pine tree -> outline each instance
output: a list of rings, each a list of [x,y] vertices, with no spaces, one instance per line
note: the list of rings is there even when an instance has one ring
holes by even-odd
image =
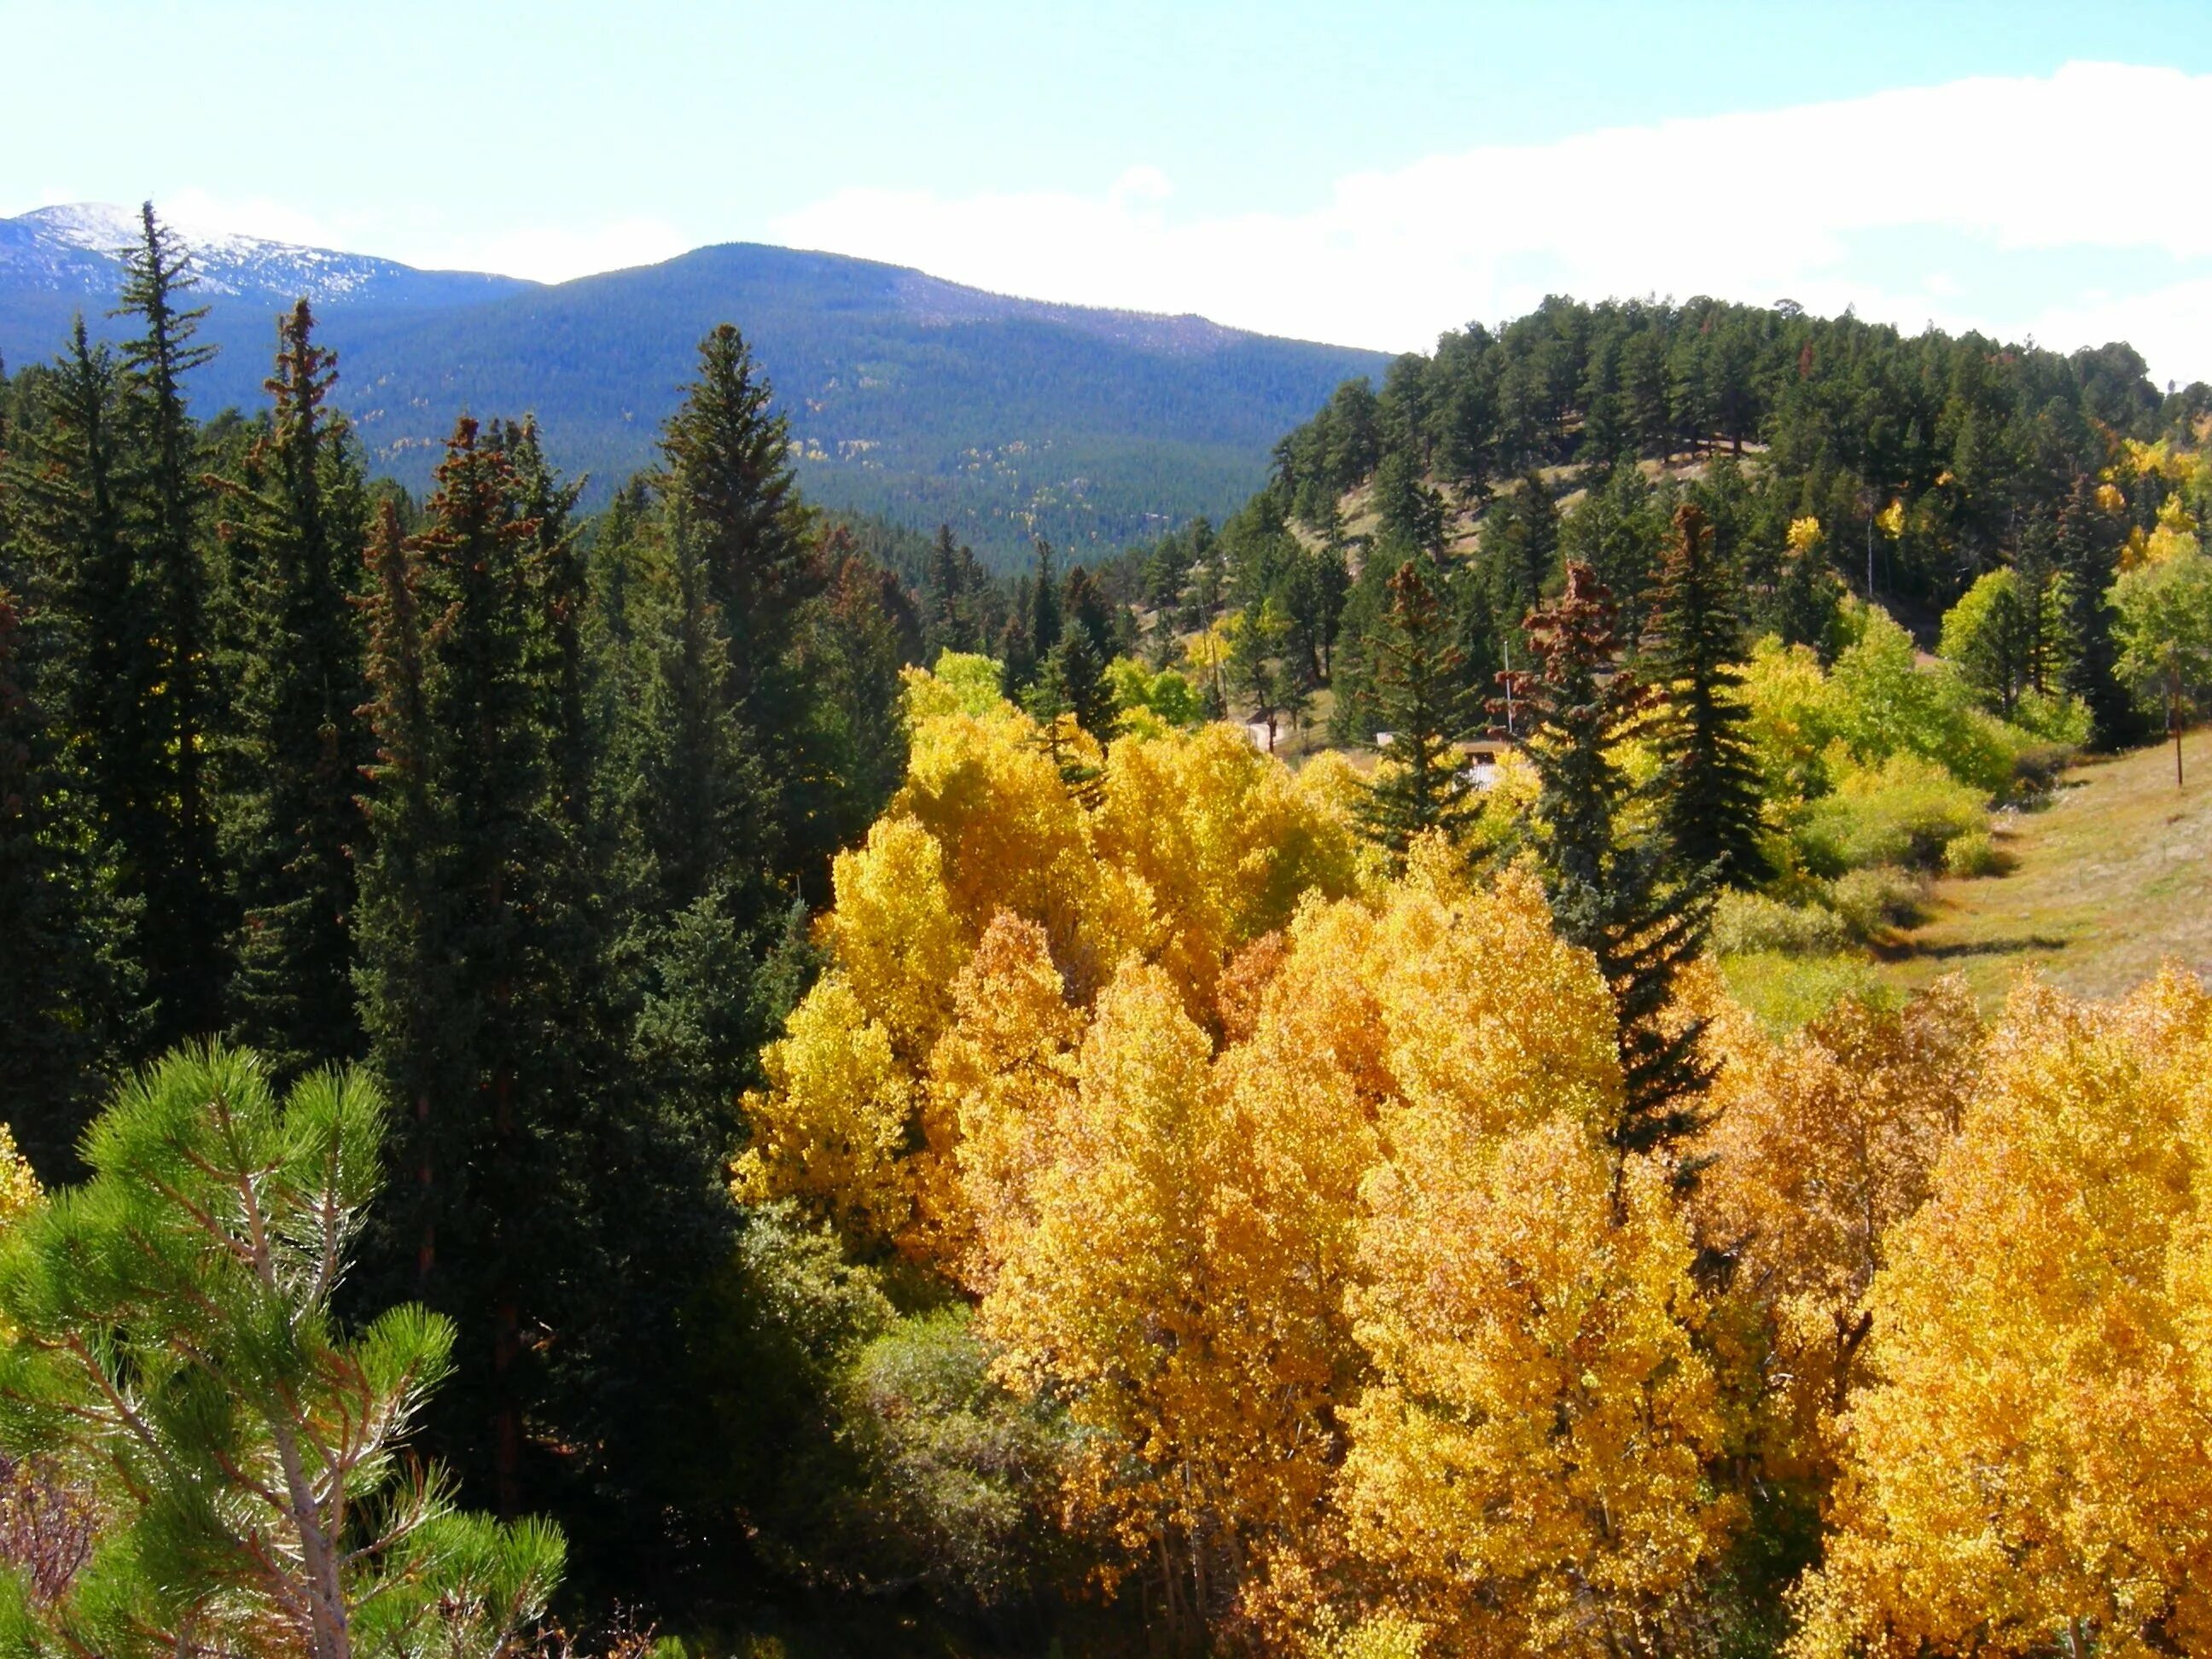
[[[76,1479],[94,1483],[102,1521],[87,1563],[58,1598],[9,1595],[0,1607],[0,1636],[14,1650],[130,1656],[221,1652],[246,1659],[352,1659],[356,1653],[495,1654],[541,1613],[562,1568],[562,1535],[540,1522],[507,1528],[453,1510],[449,1487],[411,1472],[401,1449],[449,1367],[454,1328],[417,1307],[395,1307],[349,1330],[334,1305],[378,1186],[384,1106],[359,1073],[318,1073],[279,1101],[251,1054],[215,1049],[179,1051],[121,1092],[88,1139],[90,1183],[23,1218],[0,1258],[0,1304],[14,1339],[0,1358],[0,1439],[13,1455],[57,1455]]]
[[[1028,605],[1020,603],[1011,610],[1000,631],[996,650],[1000,667],[1000,693],[1010,701],[1018,702],[1038,674],[1039,657],[1030,629]]]
[[[577,1103],[552,1092],[555,1080],[572,1078],[573,1013],[547,994],[545,914],[538,903],[559,834],[542,811],[550,794],[547,710],[532,680],[532,612],[527,550],[538,526],[514,513],[519,487],[507,456],[463,416],[450,440],[422,532],[399,547],[401,598],[380,592],[377,619],[398,660],[373,659],[380,748],[392,755],[419,748],[420,802],[407,799],[415,779],[386,758],[372,795],[380,860],[362,893],[363,1014],[377,1070],[394,1096],[413,1107],[394,1146],[398,1168],[415,1177],[416,1189],[387,1218],[414,1250],[416,1294],[459,1322],[464,1336],[457,1405],[493,1425],[488,1469],[477,1466],[505,1516],[520,1509],[529,1360],[523,1342],[526,1291],[576,1245],[559,1232],[568,1207],[546,1202],[562,1179],[557,1119]],[[420,607],[419,668],[409,686],[403,618],[409,604]],[[423,804],[415,844],[400,841],[404,816]],[[417,891],[383,879],[388,873],[416,878]]]
[[[680,408],[663,427],[660,492],[666,506],[680,504],[694,534],[729,654],[731,696],[769,786],[780,874],[818,891],[835,846],[835,827],[821,811],[834,760],[819,752],[810,708],[816,696],[799,648],[805,606],[820,593],[825,575],[790,464],[787,422],[771,410],[772,392],[738,330],[723,324],[700,346],[700,370]]]
[[[196,430],[185,406],[183,380],[213,356],[214,348],[193,343],[204,310],[180,305],[196,284],[188,258],[149,203],[141,209],[142,243],[127,257],[118,315],[137,318],[144,331],[125,345],[119,414],[132,453],[125,529],[146,596],[156,668],[145,717],[160,763],[139,803],[159,826],[143,838],[150,854],[143,872],[147,900],[142,927],[149,989],[156,1006],[156,1042],[213,1032],[221,1025],[229,930],[209,768],[220,689],[212,681],[208,568],[203,546],[206,500]]]
[[[1696,1049],[1702,1020],[1666,1018],[1674,975],[1701,948],[1711,906],[1711,888],[1701,882],[1668,882],[1668,848],[1659,837],[1626,839],[1624,821],[1636,790],[1611,755],[1619,744],[1650,726],[1652,692],[1616,663],[1615,613],[1609,594],[1586,565],[1572,562],[1563,596],[1532,613],[1525,630],[1537,666],[1507,676],[1510,693],[1529,726],[1526,753],[1540,781],[1534,811],[1546,888],[1561,936],[1592,952],[1615,1000],[1624,1079],[1624,1108],[1612,1138],[1622,1150],[1645,1151],[1688,1133],[1698,1121],[1692,1103],[1711,1078]]]
[[[8,589],[6,565],[0,563],[0,1116],[40,1179],[50,1185],[76,1176],[77,1140],[92,1112],[102,1073],[121,1066],[135,1048],[137,987],[127,910],[116,895],[112,850],[103,844],[58,714],[41,696],[41,680],[64,666],[52,626]]]
[[[367,499],[343,419],[324,407],[336,378],[334,354],[314,343],[310,307],[303,300],[280,322],[271,424],[252,449],[245,476],[226,483],[223,526],[245,623],[234,702],[225,836],[240,920],[231,1000],[233,1033],[258,1046],[281,1079],[361,1052],[352,976],[356,866],[366,830],[357,793],[369,753],[361,628],[352,598],[363,566]]]
[[[2140,721],[2136,707],[2118,672],[2118,648],[2113,636],[2113,615],[2107,595],[2117,574],[2119,530],[2097,501],[2094,484],[2085,476],[2076,478],[2073,492],[2059,510],[2056,533],[2057,564],[2064,579],[2063,591],[2069,650],[2061,684],[2090,712],[2092,745],[2102,749],[2116,748],[2139,733]]]
[[[1737,586],[1732,571],[1715,554],[1710,528],[1698,507],[1685,502],[1674,514],[1673,541],[1660,578],[1648,672],[1664,690],[1662,819],[1680,877],[1749,887],[1767,873],[1767,861],[1759,842],[1764,790],[1755,757],[1743,729],[1751,711],[1732,694],[1741,684],[1740,627],[1733,604]]]
[[[1054,579],[1054,550],[1049,542],[1039,537],[1035,543],[1035,574],[1028,590],[1027,627],[1030,646],[1041,661],[1060,643],[1064,623],[1059,588]]]
[[[932,663],[941,651],[973,652],[981,648],[981,640],[975,600],[982,574],[969,548],[956,545],[949,524],[941,524],[929,554],[924,574],[925,627],[925,656]]]
[[[728,644],[702,542],[681,499],[670,502],[664,530],[672,588],[665,612],[659,618],[643,714],[646,732],[641,784],[632,811],[651,857],[652,909],[663,918],[677,916],[707,899],[743,933],[764,912],[768,900],[760,885],[775,861],[774,823],[763,811],[767,794],[733,690]]]
[[[80,315],[67,351],[38,382],[27,421],[15,436],[8,468],[11,528],[23,571],[37,573],[37,617],[19,651],[50,659],[36,666],[36,688],[17,682],[58,747],[53,760],[81,797],[84,836],[111,898],[106,914],[126,930],[107,947],[118,969],[128,964],[130,995],[143,1006],[149,950],[148,907],[172,843],[162,785],[166,756],[155,717],[161,677],[151,586],[138,565],[126,522],[127,459],[117,370],[106,347],[92,345]],[[110,1060],[134,1065],[150,1050],[153,1010],[141,1006],[142,1018],[118,1011],[112,1034],[125,1045]],[[66,1152],[75,1136],[58,1131],[42,1154],[50,1164]],[[47,771],[33,755],[33,770]]]
[[[820,586],[820,573],[811,547],[789,459],[787,421],[770,410],[772,392],[738,330],[725,323],[713,331],[699,346],[699,374],[663,429],[663,494],[681,501],[698,538],[712,595],[723,619],[738,697],[755,726],[775,714],[775,670],[783,659],[793,613]]]
[[[1408,560],[1389,579],[1389,609],[1376,642],[1375,688],[1381,729],[1389,732],[1389,747],[1359,812],[1362,832],[1401,863],[1414,839],[1433,830],[1454,836],[1466,825],[1471,787],[1456,744],[1473,721],[1452,623],[1418,562]]]

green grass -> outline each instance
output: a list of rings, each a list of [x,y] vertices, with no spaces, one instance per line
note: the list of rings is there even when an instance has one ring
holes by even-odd
[[[2064,989],[2102,998],[2121,994],[2173,957],[2201,975],[2212,975],[2212,744],[2203,731],[2189,737],[2185,757],[2193,775],[2177,790],[2170,744],[2082,763],[2064,772],[2049,804],[2033,811],[1999,814],[1994,839],[2002,874],[1938,881],[1920,924],[1899,934],[1885,955],[1884,974],[1901,990],[1916,989],[1948,971],[1963,971],[1984,1008],[1994,1011],[2021,970],[2033,967]]]

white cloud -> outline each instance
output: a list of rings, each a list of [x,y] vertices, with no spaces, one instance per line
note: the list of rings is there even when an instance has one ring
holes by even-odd
[[[1816,310],[1985,328],[2065,348],[2128,333],[2163,376],[2212,378],[2212,310],[2195,275],[2134,298],[2096,302],[2035,256],[2091,249],[2122,279],[2131,258],[2212,268],[2212,218],[2177,204],[2172,169],[2129,159],[2193,155],[2212,124],[2212,78],[2160,69],[2077,63],[2045,78],[1978,79],[1823,104],[1595,131],[1545,144],[1495,145],[1344,178],[1303,213],[1180,218],[1163,210],[1170,181],[1155,168],[1132,168],[1101,198],[1060,192],[969,196],[849,189],[775,222],[776,240],[895,261],[982,287],[1047,299],[1203,314],[1272,332],[1400,349],[1425,347],[1442,329],[1523,311],[1549,290],[1583,295],[1707,293],[1762,303],[1786,295]],[[1898,277],[1899,238],[1886,241],[1881,271],[1905,291],[1887,291],[1861,240],[1882,233],[1948,233],[1924,274]],[[1990,252],[2003,276],[1975,282],[1960,269],[1960,237]]]

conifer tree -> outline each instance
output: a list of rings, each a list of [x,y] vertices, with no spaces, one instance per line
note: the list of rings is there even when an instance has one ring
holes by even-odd
[[[1060,643],[1064,623],[1059,589],[1054,577],[1054,550],[1049,542],[1039,537],[1035,543],[1035,573],[1028,591],[1027,626],[1030,646],[1041,661]]]
[[[2064,579],[2062,587],[2069,650],[2061,683],[2090,713],[2093,745],[2106,749],[2117,747],[2137,733],[2139,724],[2134,703],[2118,672],[2118,648],[2113,636],[2113,612],[2107,595],[2118,571],[2118,529],[2098,501],[2094,483],[2085,476],[2076,478],[2072,494],[2059,509],[2056,536],[2057,564]]]
[[[1537,666],[1506,676],[1512,696],[1530,725],[1526,753],[1540,781],[1534,811],[1546,889],[1561,936],[1592,952],[1615,1000],[1624,1079],[1624,1107],[1611,1138],[1623,1150],[1644,1151],[1680,1137],[1698,1125],[1693,1101],[1711,1076],[1696,1049],[1702,1021],[1686,1018],[1664,1024],[1674,975],[1701,948],[1712,902],[1708,883],[1668,881],[1668,848],[1658,837],[1626,838],[1624,818],[1636,791],[1611,754],[1620,742],[1648,728],[1654,707],[1651,690],[1617,665],[1616,615],[1608,593],[1587,566],[1572,562],[1563,596],[1531,613],[1525,631]]]
[[[1418,562],[1408,560],[1389,579],[1389,609],[1376,643],[1375,687],[1381,729],[1389,732],[1389,743],[1359,813],[1361,830],[1401,863],[1416,838],[1432,830],[1455,836],[1463,828],[1469,811],[1470,786],[1456,743],[1473,721],[1452,623]]]
[[[762,810],[767,795],[732,686],[732,674],[720,607],[712,598],[706,555],[686,506],[679,500],[670,502],[664,530],[672,590],[665,613],[659,621],[642,717],[646,732],[641,781],[633,812],[651,859],[652,908],[671,918],[706,900],[742,933],[763,913],[767,897],[757,886],[775,860],[774,825]]]
[[[124,1062],[134,1046],[137,988],[126,909],[114,891],[112,851],[103,843],[58,713],[42,699],[40,681],[64,665],[51,624],[8,589],[6,564],[0,562],[0,1116],[40,1178],[50,1184],[75,1174],[77,1139],[90,1115],[103,1070]]]
[[[941,524],[928,557],[924,577],[926,658],[932,662],[941,651],[971,652],[980,649],[982,642],[975,604],[976,591],[982,584],[982,574],[970,549],[956,544],[949,524]]]
[[[450,1364],[454,1328],[417,1306],[394,1307],[349,1333],[334,1305],[379,1181],[383,1104],[359,1073],[315,1074],[279,1101],[252,1055],[214,1049],[180,1051],[122,1091],[87,1141],[94,1178],[24,1217],[0,1254],[0,1304],[14,1339],[0,1356],[0,1438],[15,1455],[59,1452],[77,1478],[93,1483],[104,1520],[86,1564],[58,1597],[31,1597],[12,1575],[0,1600],[0,1639],[15,1653],[97,1653],[132,1659],[203,1652],[270,1659],[418,1652],[493,1656],[541,1613],[562,1568],[562,1535],[539,1522],[507,1528],[455,1510],[446,1483],[410,1474],[400,1450]]]
[[[129,964],[137,997],[146,996],[145,966],[150,957],[147,908],[172,844],[163,791],[164,748],[155,717],[161,677],[151,586],[139,567],[126,520],[129,464],[116,367],[106,346],[93,346],[80,315],[68,350],[38,382],[27,422],[14,437],[7,469],[12,536],[24,573],[37,573],[39,619],[19,646],[19,675],[29,673],[28,658],[41,655],[35,690],[19,680],[19,690],[34,699],[58,749],[54,760],[71,775],[82,796],[86,832],[102,852],[116,919],[127,931],[112,943],[115,962]],[[149,1038],[151,1021],[124,1018],[115,1030]],[[134,1064],[145,1050],[136,1042],[112,1058]]]
[[[772,392],[738,331],[722,324],[702,342],[698,376],[663,430],[660,492],[666,504],[680,503],[694,533],[727,648],[731,695],[771,791],[780,872],[818,885],[834,845],[835,829],[820,811],[832,760],[819,753],[809,711],[814,695],[799,647],[805,606],[823,590],[823,572],[791,468],[787,421],[771,410]]]
[[[787,647],[793,613],[821,586],[789,459],[787,421],[770,410],[772,392],[738,330],[725,323],[708,334],[699,347],[699,371],[683,404],[662,429],[663,494],[682,502],[698,539],[713,597],[723,619],[738,697],[756,726],[776,715],[776,672]]]
[[[502,1515],[520,1510],[529,1363],[522,1333],[545,1310],[527,1295],[577,1243],[561,1233],[568,1207],[546,1202],[562,1180],[563,1115],[574,1110],[575,1018],[548,962],[547,874],[558,865],[557,830],[542,810],[551,794],[546,704],[533,680],[528,549],[538,526],[514,514],[519,488],[508,456],[464,416],[451,438],[422,532],[399,545],[398,580],[380,583],[373,674],[380,748],[393,757],[416,750],[419,773],[385,758],[371,796],[380,857],[362,894],[363,1017],[378,1073],[409,1108],[394,1152],[416,1188],[388,1217],[414,1257],[414,1294],[456,1319],[464,1334],[457,1407],[493,1425],[487,1479]],[[405,616],[411,605],[424,620],[410,686]],[[379,562],[394,562],[380,536]]]
[[[1767,872],[1759,840],[1763,789],[1755,757],[1743,729],[1751,711],[1731,694],[1743,681],[1735,665],[1741,654],[1732,571],[1716,556],[1710,528],[1698,507],[1685,502],[1674,514],[1673,540],[1660,578],[1648,671],[1664,690],[1662,817],[1680,876],[1752,886]]]
[[[136,318],[144,331],[125,343],[122,363],[121,425],[133,452],[125,525],[138,580],[144,584],[155,665],[145,718],[159,764],[138,810],[152,813],[159,829],[143,837],[151,854],[143,872],[147,897],[142,931],[158,1043],[212,1032],[221,1025],[228,929],[209,765],[218,703],[209,623],[209,573],[203,544],[206,502],[197,434],[184,403],[184,378],[213,356],[213,347],[193,343],[204,310],[182,305],[196,284],[188,257],[148,202],[141,210],[142,242],[127,258],[118,314]]]
[[[280,323],[271,422],[251,453],[245,476],[226,483],[223,522],[243,623],[224,834],[240,918],[231,1002],[234,1032],[258,1047],[280,1079],[360,1053],[351,973],[356,862],[366,830],[358,798],[361,772],[369,759],[360,622],[351,600],[362,568],[367,526],[366,495],[343,419],[324,407],[336,377],[334,354],[314,343],[313,314],[304,299]]]

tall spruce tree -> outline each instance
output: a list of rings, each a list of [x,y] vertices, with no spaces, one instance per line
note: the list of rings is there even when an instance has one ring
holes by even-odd
[[[211,1033],[222,1024],[229,930],[210,768],[219,702],[209,623],[210,574],[204,544],[208,500],[197,432],[185,404],[184,379],[213,356],[214,348],[193,343],[206,310],[185,304],[196,283],[188,256],[149,203],[141,209],[142,242],[127,256],[117,315],[134,318],[142,331],[125,343],[119,414],[131,457],[125,505],[126,536],[149,601],[145,608],[157,676],[147,689],[146,719],[157,765],[139,801],[153,823],[137,839],[146,850],[142,934],[158,1045]]]
[[[562,1231],[574,1208],[556,1200],[574,1175],[562,1156],[574,1111],[575,1011],[561,1004],[562,977],[550,970],[546,878],[557,863],[559,830],[544,810],[552,793],[548,706],[532,674],[533,610],[527,552],[538,526],[517,515],[518,484],[508,456],[464,416],[449,441],[422,532],[393,550],[380,535],[372,675],[380,759],[370,799],[379,850],[362,895],[362,1012],[375,1068],[403,1109],[394,1165],[412,1189],[387,1212],[387,1267],[412,1255],[412,1293],[455,1320],[462,1332],[455,1409],[490,1431],[448,1439],[466,1475],[483,1483],[504,1516],[522,1507],[526,1422],[538,1380],[525,1333],[553,1312],[538,1292],[577,1243]]]
[[[1381,729],[1389,733],[1389,747],[1358,813],[1361,831],[1401,864],[1414,839],[1433,830],[1456,837],[1468,817],[1471,787],[1457,744],[1474,720],[1452,621],[1419,562],[1407,560],[1389,580],[1389,606],[1375,643],[1374,687]]]
[[[104,1072],[119,1068],[135,1050],[139,1000],[127,908],[117,894],[112,850],[103,842],[59,713],[42,697],[42,682],[65,665],[52,623],[10,590],[9,562],[0,560],[0,1115],[41,1181],[49,1184],[76,1176],[78,1139],[95,1109]]]
[[[1748,887],[1767,874],[1767,861],[1759,842],[1764,791],[1755,757],[1744,729],[1751,711],[1732,694],[1743,682],[1735,665],[1741,654],[1735,573],[1716,555],[1711,529],[1698,507],[1686,502],[1677,508],[1656,605],[1647,672],[1663,690],[1666,705],[1663,733],[1662,820],[1680,876]]]
[[[1662,836],[1632,837],[1625,821],[1637,789],[1613,757],[1617,746],[1650,726],[1655,703],[1650,690],[1619,666],[1615,612],[1609,594],[1587,565],[1570,562],[1564,594],[1531,614],[1525,631],[1536,666],[1506,676],[1517,708],[1530,723],[1526,753],[1540,781],[1534,815],[1546,888],[1561,937],[1591,951],[1615,1000],[1624,1079],[1624,1105],[1611,1137],[1623,1151],[1648,1151],[1691,1132],[1699,1121],[1694,1103],[1711,1075],[1697,1052],[1703,1022],[1669,1009],[1674,978],[1702,945],[1712,901],[1707,883],[1669,880],[1669,848]]]
[[[2057,568],[2064,578],[2062,588],[2068,648],[2061,684],[2089,711],[2092,745],[2102,749],[2117,748],[2140,733],[2141,723],[2136,704],[2118,673],[2118,648],[2113,635],[2113,614],[2107,595],[2117,574],[2118,551],[2124,527],[2099,503],[2094,483],[2085,475],[2076,478],[2071,494],[2059,508],[2055,537]]]
[[[106,1056],[111,1063],[136,1064],[153,1050],[153,1010],[147,1006],[148,903],[172,844],[162,779],[167,759],[155,714],[161,678],[151,584],[139,565],[126,517],[129,447],[123,434],[119,375],[107,348],[91,344],[82,317],[76,318],[68,350],[36,384],[26,422],[13,434],[6,471],[12,544],[22,577],[17,599],[32,606],[28,633],[17,644],[18,690],[28,699],[18,719],[35,720],[54,744],[52,764],[72,781],[69,792],[110,901],[103,914],[125,931],[102,945],[137,1004],[135,1016],[118,1003],[110,1032],[121,1047]],[[46,1163],[67,1163],[74,1130],[29,1131],[47,1143]],[[42,781],[52,775],[37,745],[26,761]]]
[[[369,759],[362,626],[354,599],[362,572],[368,516],[366,493],[343,420],[325,406],[336,377],[334,354],[315,343],[312,312],[304,299],[279,324],[271,418],[240,476],[225,485],[223,524],[241,627],[224,830],[240,918],[230,1022],[236,1040],[257,1045],[281,1080],[334,1061],[358,1058],[361,1044],[352,979],[356,870],[367,827],[358,799],[362,772]]]
[[[790,463],[787,421],[771,410],[772,392],[738,329],[722,324],[702,341],[697,376],[663,429],[659,489],[665,504],[680,505],[696,544],[727,650],[730,694],[772,791],[781,871],[818,888],[835,840],[820,813],[827,762],[809,740],[811,690],[798,646],[804,607],[823,590],[823,574]]]

